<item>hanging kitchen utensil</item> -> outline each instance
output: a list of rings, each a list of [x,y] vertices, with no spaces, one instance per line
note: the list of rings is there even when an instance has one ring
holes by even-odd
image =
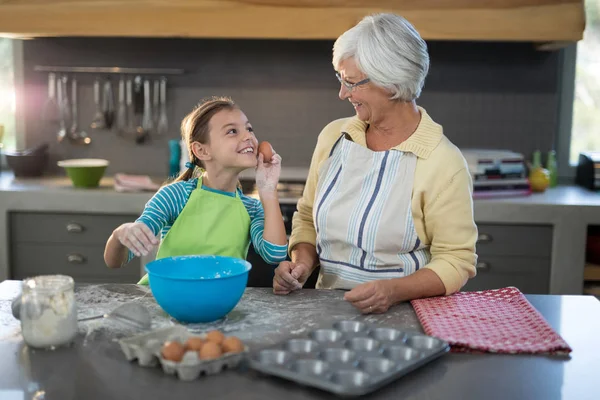
[[[151,328],[151,316],[147,308],[138,303],[126,303],[121,305],[109,313],[97,316],[78,319],[79,322],[87,321],[104,318],[112,319],[126,324],[138,329],[147,330]]]
[[[166,107],[166,79],[164,76],[160,81],[160,115],[158,119],[157,130],[157,134],[162,135],[166,135],[168,132],[167,105]]]
[[[106,125],[104,119],[104,115],[101,108],[100,95],[100,80],[101,79],[97,78],[94,83],[94,94],[95,112],[94,116],[90,125],[91,129],[104,129]]]
[[[72,94],[71,98],[72,106],[72,124],[69,133],[69,138],[73,143],[83,145],[87,145],[91,143],[91,137],[90,139],[85,131],[79,131],[78,124],[78,94],[77,96],[78,87],[76,78],[73,77],[71,82],[72,88]]]
[[[153,97],[153,106],[152,104],[153,112],[153,126],[158,127],[159,114],[160,100],[160,81],[158,80],[154,80],[153,83],[153,89],[152,93]]]
[[[113,91],[111,82],[107,79],[104,83],[103,98],[103,105],[102,110],[104,117],[105,124],[107,129],[111,129],[114,123],[115,117],[115,108]]]
[[[71,112],[68,98],[67,87],[67,83],[68,79],[67,76],[61,76],[59,80],[57,88],[58,90],[58,101],[60,113],[60,125],[59,130],[57,134],[57,141],[62,142],[69,134],[67,127],[70,123],[71,119]]]
[[[65,126],[69,126],[71,122],[71,109],[68,94],[68,77],[64,74],[61,79],[62,90],[63,94],[63,113],[65,124]]]
[[[136,143],[140,144],[146,141],[148,133],[144,131],[142,124],[143,120],[144,106],[144,100],[145,102],[144,93],[143,81],[140,75],[134,78],[133,89],[133,101],[136,127],[135,132],[135,137]]]
[[[47,122],[54,123],[59,123],[60,119],[60,110],[59,105],[57,101],[56,94],[57,85],[55,73],[48,73],[48,96],[44,104],[42,112],[42,119]]]
[[[152,109],[151,100],[150,80],[144,80],[144,105],[142,123],[142,127],[145,132],[150,133],[153,129]]]
[[[119,135],[124,135],[127,131],[127,110],[126,101],[125,86],[125,82],[122,76],[119,81],[119,85],[118,87],[119,91],[118,96],[118,103],[116,123],[117,125],[117,131]]]
[[[67,134],[66,124],[64,110],[64,93],[63,89],[62,80],[59,78],[57,88],[57,101],[59,113],[59,129],[57,133],[57,140],[59,143],[63,141]]]
[[[135,112],[133,100],[133,83],[131,79],[126,80],[126,105],[127,119],[126,132],[135,136],[136,132],[136,127]]]

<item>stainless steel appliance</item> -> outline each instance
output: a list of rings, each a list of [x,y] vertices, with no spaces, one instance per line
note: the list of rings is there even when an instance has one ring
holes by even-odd
[[[531,190],[527,175],[524,158],[521,154],[506,150],[468,149],[460,149],[467,162],[468,166],[473,182],[473,198],[480,198],[518,196],[523,196],[531,194]]]

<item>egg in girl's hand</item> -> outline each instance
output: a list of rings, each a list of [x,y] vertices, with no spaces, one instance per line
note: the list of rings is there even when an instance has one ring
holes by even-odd
[[[239,353],[243,351],[244,350],[244,346],[241,340],[238,338],[234,336],[230,336],[230,337],[225,338],[221,346],[222,346],[223,352],[228,353]]]
[[[207,341],[202,347],[198,354],[200,359],[203,360],[217,359],[217,358],[221,357],[222,353],[221,347],[217,344],[213,342]]]
[[[262,153],[264,162],[270,162],[273,156],[274,152],[272,147],[269,142],[265,141],[261,142],[258,148],[258,154]]]
[[[184,348],[185,346],[185,350],[197,351],[201,350],[201,349],[204,344],[204,340],[198,337],[190,337],[185,343]]]
[[[226,337],[220,331],[214,330],[209,332],[206,335],[206,340],[209,342],[216,343],[214,344],[220,345]]]
[[[181,361],[185,353],[185,349],[183,345],[177,341],[166,341],[161,349],[161,353],[164,359],[177,362]]]

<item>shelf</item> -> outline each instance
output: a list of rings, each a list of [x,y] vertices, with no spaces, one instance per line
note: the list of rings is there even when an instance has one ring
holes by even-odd
[[[585,285],[583,290],[583,294],[596,296],[600,296],[600,284],[596,285]]]
[[[135,68],[113,67],[78,67],[56,66],[35,66],[33,70],[40,72],[71,73],[87,73],[110,74],[128,74],[151,75],[179,75],[184,73],[184,69],[158,68]]]
[[[584,281],[589,281],[600,282],[600,265],[590,263],[586,263],[584,270]]]
[[[294,39],[335,39],[366,15],[379,12],[394,12],[406,17],[426,40],[519,41],[551,43],[549,50],[566,42],[573,42],[582,39],[585,23],[584,0],[403,0],[231,0],[225,1],[203,0],[124,0],[118,1],[92,0],[21,0],[16,1],[0,1],[0,36],[25,38],[30,37],[63,36],[227,38]]]

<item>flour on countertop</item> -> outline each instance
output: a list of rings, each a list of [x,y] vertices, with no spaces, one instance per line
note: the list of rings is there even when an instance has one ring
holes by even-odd
[[[421,331],[420,325],[409,305],[405,304],[395,307],[386,314],[365,316],[360,314],[352,305],[343,300],[343,291],[326,291],[304,290],[293,293],[287,296],[275,296],[270,289],[249,288],[235,308],[225,318],[211,323],[181,324],[191,331],[198,334],[217,329],[228,335],[234,335],[250,345],[265,346],[274,344],[289,336],[307,335],[311,331],[343,319],[355,319],[367,322],[400,327],[406,330]],[[106,314],[124,303],[131,302],[138,302],[146,307],[152,317],[152,328],[156,329],[179,324],[162,310],[155,301],[149,288],[145,286],[102,284],[100,285],[83,285],[76,288],[76,298],[79,318],[83,318]],[[77,324],[85,346],[88,341],[105,340],[115,341],[119,339],[141,333],[119,322],[105,318]],[[14,319],[10,312],[10,302],[0,301],[0,337],[4,340],[20,336],[19,321]]]

